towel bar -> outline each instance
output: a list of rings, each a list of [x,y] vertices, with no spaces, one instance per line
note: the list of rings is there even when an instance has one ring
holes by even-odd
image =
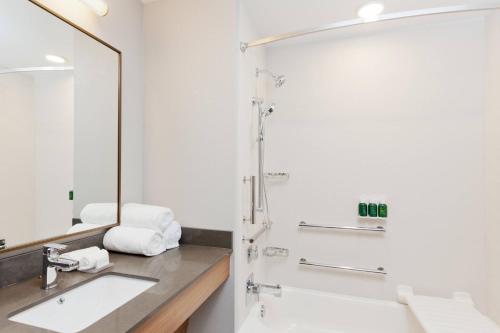
[[[386,275],[388,274],[383,267],[380,267],[376,269],[368,269],[358,268],[346,266],[339,266],[327,264],[311,262],[304,258],[300,258],[299,265],[313,266],[318,267],[330,268],[333,269],[351,271],[369,273],[375,274]]]
[[[357,231],[378,232],[386,232],[386,230],[383,226],[371,227],[360,227],[338,226],[331,226],[323,225],[309,224],[303,221],[299,222],[299,227],[314,228],[334,229],[343,230]]]

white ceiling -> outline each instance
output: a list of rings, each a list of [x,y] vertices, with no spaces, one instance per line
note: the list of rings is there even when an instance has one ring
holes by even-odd
[[[241,0],[242,4],[247,12],[255,28],[261,37],[265,37],[320,26],[333,22],[357,18],[357,12],[360,7],[365,4],[371,2],[371,0]],[[434,7],[467,4],[498,3],[498,1],[469,0],[380,0],[385,6],[385,13],[397,12]]]
[[[70,65],[73,60],[73,42],[75,29],[27,1],[11,0],[0,0],[0,67],[7,68],[27,67],[50,66],[54,66],[54,64],[46,60],[45,55],[50,54],[61,56],[67,59]]]

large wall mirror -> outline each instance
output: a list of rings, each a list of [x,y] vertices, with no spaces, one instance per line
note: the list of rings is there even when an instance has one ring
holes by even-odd
[[[119,223],[120,171],[120,102],[121,52],[32,1],[26,0],[1,0],[0,5],[0,187],[0,248],[5,251],[62,238],[66,235],[78,235]]]

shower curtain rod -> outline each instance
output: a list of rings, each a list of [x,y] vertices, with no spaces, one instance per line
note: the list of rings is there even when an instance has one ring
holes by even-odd
[[[370,23],[398,20],[408,18],[430,16],[443,14],[462,13],[500,9],[500,3],[496,2],[497,3],[487,3],[472,5],[463,5],[440,7],[422,9],[400,12],[384,14],[377,17],[377,19],[367,20],[360,18],[336,22],[319,27],[284,34],[267,37],[248,42],[240,42],[240,49],[243,53],[249,48],[261,46],[284,40],[322,32],[355,26]]]

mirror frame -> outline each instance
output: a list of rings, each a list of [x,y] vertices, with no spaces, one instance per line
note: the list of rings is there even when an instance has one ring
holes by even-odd
[[[121,218],[121,158],[122,114],[122,52],[108,43],[66,18],[44,5],[35,0],[25,0],[58,19],[117,53],[118,57],[118,108],[117,113],[118,119],[118,136],[117,141],[118,145],[117,164],[117,224],[109,225],[93,229],[67,235],[56,236],[49,238],[34,241],[17,245],[0,250],[0,259],[40,248],[44,244],[57,241],[62,242],[72,241],[100,234],[109,229],[120,224]]]

